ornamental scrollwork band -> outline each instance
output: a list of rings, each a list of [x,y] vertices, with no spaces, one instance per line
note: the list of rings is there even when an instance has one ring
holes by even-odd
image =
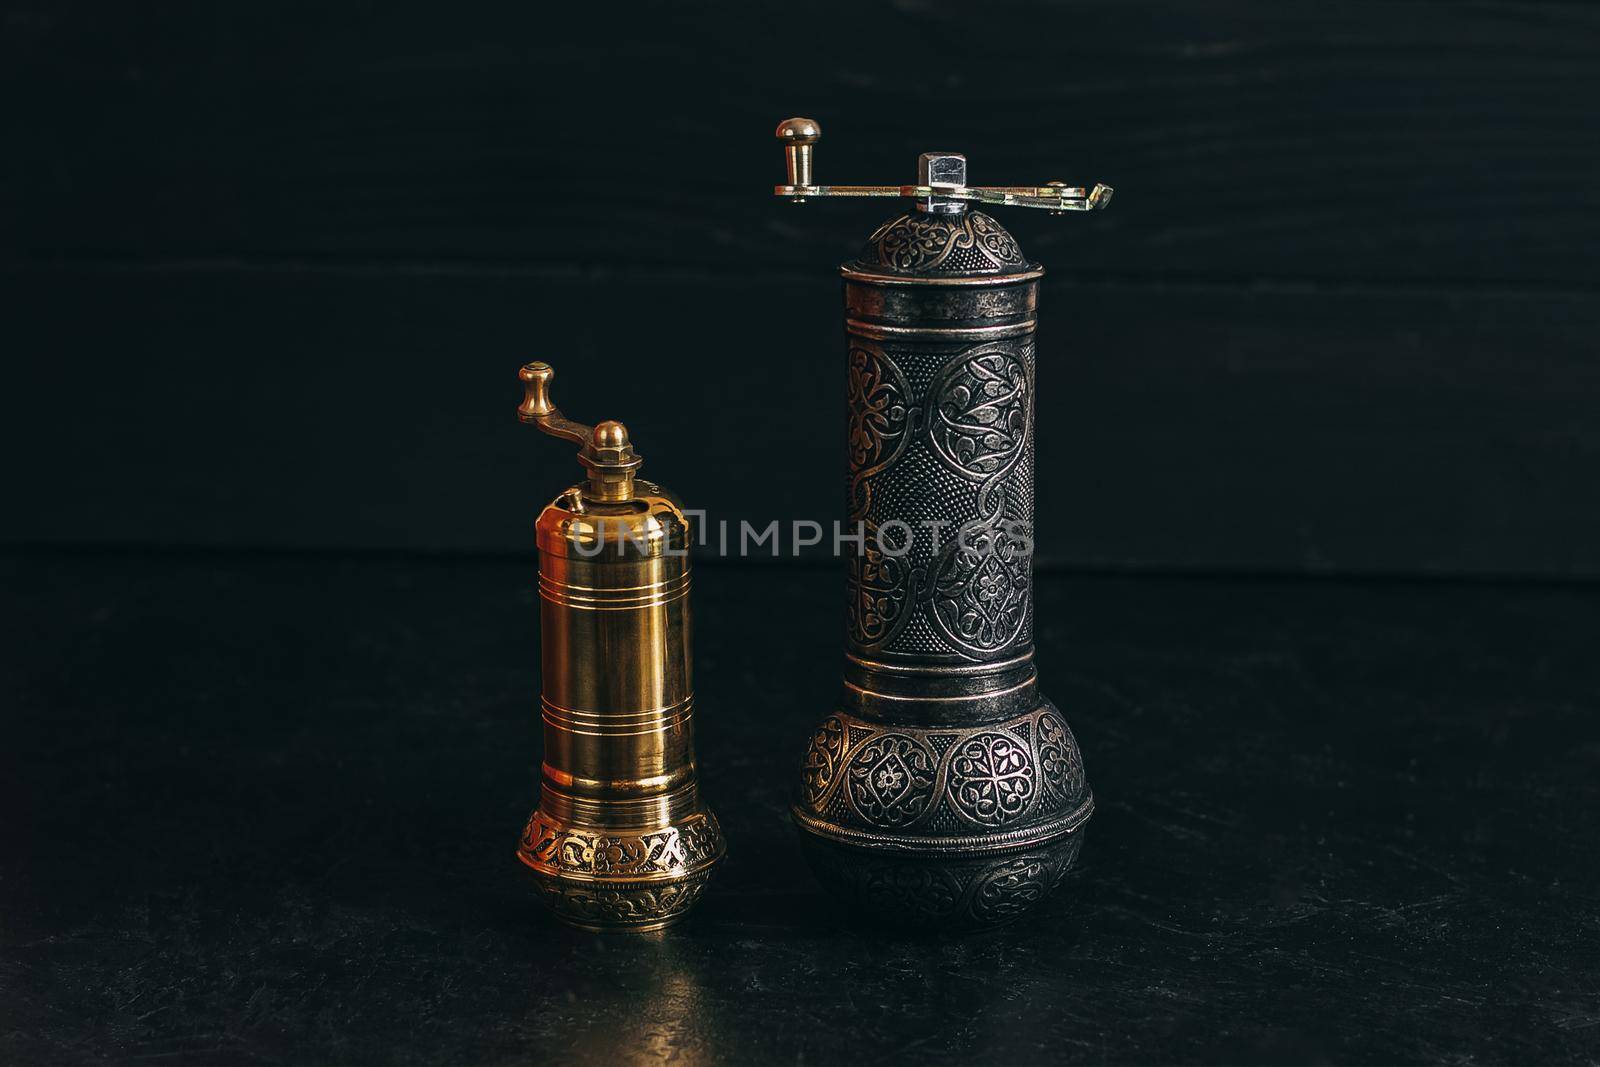
[[[837,775],[845,748],[845,734],[843,724],[837,716],[831,716],[818,727],[808,746],[802,768],[802,789],[808,803],[815,803],[828,793]]]
[[[1077,858],[1083,841],[1080,829],[1060,839],[1017,853],[935,861],[865,855],[817,840],[805,841],[808,857],[819,877],[881,923],[916,925],[935,923],[952,930],[990,927],[1010,921],[1027,911],[1060,883]]]
[[[989,866],[978,879],[971,904],[972,913],[979,922],[987,924],[1005,922],[1020,915],[1049,893],[1062,878],[1076,858],[1082,843],[1081,835],[1075,835],[1055,849],[1017,857]]]
[[[671,882],[638,884],[582,883],[541,875],[535,878],[535,885],[555,913],[565,921],[582,926],[605,927],[652,927],[672,922],[686,914],[701,894],[711,874],[707,871],[702,874]]]
[[[852,519],[865,516],[871,505],[871,476],[886,468],[896,460],[911,438],[918,412],[909,405],[910,391],[899,368],[880,347],[866,342],[856,342],[850,347],[847,380],[847,436],[851,475],[849,509]]]
[[[802,763],[801,807],[817,818],[846,829],[911,831],[956,837],[1048,820],[1069,813],[1085,801],[1087,793],[1081,754],[1072,733],[1057,710],[1047,703],[1026,715],[998,724],[964,729],[884,727],[839,714],[831,715],[815,732]]]
[[[693,816],[682,824],[640,834],[621,832],[599,833],[563,828],[534,812],[519,842],[519,853],[533,869],[610,878],[679,875],[710,867],[725,850],[720,828],[710,814]]]
[[[1065,721],[1060,715],[1052,711],[1040,715],[1035,734],[1043,780],[1047,787],[1068,798],[1079,796],[1086,787],[1084,769],[1076,741]]]
[[[863,524],[862,545],[848,558],[846,579],[847,597],[846,621],[851,640],[864,647],[873,648],[887,644],[911,616],[918,575],[907,558],[886,552],[879,546],[880,532],[876,524]]]

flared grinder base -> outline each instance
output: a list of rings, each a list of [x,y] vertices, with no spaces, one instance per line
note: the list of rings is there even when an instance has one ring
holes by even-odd
[[[1051,894],[1075,861],[1094,805],[1075,738],[1055,705],[1043,700],[1026,715],[995,723],[929,728],[865,721],[839,711],[827,718],[813,736],[803,764],[801,792],[791,810],[805,855],[819,881],[877,923],[953,931],[992,927],[1016,919]]]

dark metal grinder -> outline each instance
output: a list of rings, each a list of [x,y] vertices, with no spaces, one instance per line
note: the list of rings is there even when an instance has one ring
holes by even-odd
[[[969,187],[963,155],[941,152],[921,154],[917,184],[905,187],[815,185],[812,155],[821,130],[812,119],[789,119],[777,128],[788,159],[788,181],[774,192],[797,203],[824,197],[904,197],[915,207],[878,227],[857,257],[843,264],[846,327],[847,483],[848,542],[845,669],[839,705],[817,728],[806,751],[792,813],[813,869],[824,884],[882,918],[941,928],[985,927],[1012,919],[1051,892],[1075,860],[1093,803],[1077,744],[1060,710],[1039,692],[1034,662],[1032,579],[1036,306],[1041,266],[1028,260],[1007,230],[974,205],[1034,207],[1059,212],[1103,209],[1113,192],[1106,186]]]

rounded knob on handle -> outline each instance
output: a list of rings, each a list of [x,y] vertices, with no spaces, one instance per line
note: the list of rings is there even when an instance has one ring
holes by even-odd
[[[820,139],[821,133],[820,124],[810,118],[796,117],[782,121],[777,127],[776,136],[784,146],[787,166],[788,185],[804,187],[813,185],[813,147]]]
[[[555,409],[549,397],[549,384],[554,375],[553,369],[547,363],[535,361],[524,365],[519,372],[519,378],[524,384],[525,392],[524,399],[517,409],[519,417],[524,421],[530,421],[550,415]]]

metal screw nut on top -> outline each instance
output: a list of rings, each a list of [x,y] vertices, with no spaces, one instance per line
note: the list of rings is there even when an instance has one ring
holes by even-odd
[[[966,186],[967,162],[965,155],[949,152],[921,153],[918,159],[918,185],[935,190],[935,194],[917,201],[917,209],[925,213],[938,214],[962,214],[968,206],[961,201],[939,196],[936,191],[961,189]]]

